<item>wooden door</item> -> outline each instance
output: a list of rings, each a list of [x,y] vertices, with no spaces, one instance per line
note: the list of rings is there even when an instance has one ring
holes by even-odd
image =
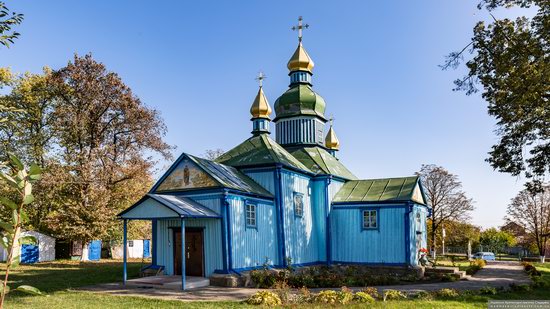
[[[203,230],[188,229],[185,234],[185,242],[186,250],[185,254],[186,270],[186,276],[204,276],[204,251]],[[174,231],[174,273],[177,275],[181,275],[181,231]]]

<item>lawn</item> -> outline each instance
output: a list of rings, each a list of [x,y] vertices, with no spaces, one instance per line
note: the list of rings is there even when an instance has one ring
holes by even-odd
[[[106,260],[101,262],[90,262],[82,263],[75,261],[60,261],[21,266],[10,277],[12,286],[23,284],[30,284],[46,292],[49,296],[29,296],[16,292],[9,295],[6,304],[6,308],[46,308],[50,309],[59,308],[172,308],[185,306],[185,308],[258,308],[235,302],[185,302],[142,298],[138,297],[116,296],[105,295],[71,290],[73,288],[101,283],[116,282],[121,280],[122,262]],[[550,288],[536,288],[528,292],[508,292],[490,296],[476,295],[461,296],[453,299],[442,299],[431,301],[410,300],[382,302],[378,301],[370,307],[375,308],[486,308],[488,299],[550,299]],[[550,284],[550,262],[543,265],[539,263],[534,263],[538,270],[542,272],[543,279]],[[141,264],[139,259],[128,263],[129,277],[136,277]],[[291,306],[295,308],[326,308],[326,305],[313,305],[309,304],[302,306]],[[345,308],[364,308],[364,305],[349,305]]]

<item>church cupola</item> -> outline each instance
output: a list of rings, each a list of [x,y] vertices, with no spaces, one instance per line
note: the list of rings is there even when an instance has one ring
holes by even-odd
[[[263,91],[263,81],[266,77],[261,71],[256,79],[259,83],[259,87],[258,92],[254,100],[250,109],[250,112],[252,116],[253,128],[252,133],[255,135],[263,133],[270,133],[269,125],[270,117],[272,110]]]
[[[311,78],[314,65],[313,61],[305,49],[302,42],[302,31],[309,28],[309,24],[303,24],[302,17],[299,17],[297,26],[292,27],[292,29],[298,31],[298,46],[287,64],[289,70],[290,82],[289,89],[278,98],[275,102],[274,107],[276,114],[274,121],[276,124],[276,141],[283,146],[292,146],[315,145],[323,146],[324,128],[327,121],[324,116],[326,105],[324,99],[312,89]]]
[[[325,138],[325,146],[329,151],[332,155],[335,155],[335,152],[339,150],[340,143],[337,137],[333,128],[333,118],[331,118],[330,121],[330,127],[328,132]]]

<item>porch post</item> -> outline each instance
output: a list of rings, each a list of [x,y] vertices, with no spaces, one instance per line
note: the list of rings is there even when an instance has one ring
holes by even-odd
[[[127,279],[127,221],[129,220],[125,219],[123,221],[123,284],[126,285]]]
[[[182,290],[185,290],[186,274],[186,270],[185,272],[186,267],[185,262],[185,250],[186,252],[185,243],[185,222],[183,218],[181,218],[181,264],[182,284]]]

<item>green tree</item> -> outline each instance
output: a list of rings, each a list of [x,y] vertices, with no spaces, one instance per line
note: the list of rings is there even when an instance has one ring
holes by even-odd
[[[484,231],[480,233],[480,244],[483,248],[484,251],[490,251],[497,254],[503,251],[506,247],[514,246],[516,242],[515,237],[507,232],[503,231],[499,231],[499,230],[495,228],[491,228]]]
[[[19,24],[23,21],[23,15],[13,12],[10,13],[10,10],[6,6],[4,2],[0,2],[0,44],[4,45],[4,46],[9,48],[10,44],[13,44],[15,39],[21,35],[12,29],[14,25],[15,26]]]
[[[0,239],[0,243],[7,251],[6,268],[0,295],[0,309],[3,308],[4,300],[6,295],[10,289],[8,282],[10,270],[18,266],[20,261],[18,250],[22,243],[37,243],[33,236],[21,236],[22,227],[27,218],[26,209],[34,200],[32,193],[32,183],[39,179],[41,171],[37,164],[33,164],[27,169],[23,164],[14,154],[9,155],[10,160],[8,165],[1,166],[0,177],[15,193],[17,197],[16,199],[11,199],[4,196],[0,198],[0,203],[13,214],[10,221],[0,221],[0,226],[3,231]],[[32,294],[43,294],[37,289],[27,285],[20,285],[16,290]]]
[[[516,176],[522,174],[536,184],[535,188],[540,189],[540,185],[550,171],[550,0],[484,0],[479,3],[478,8],[487,10],[493,19],[491,23],[479,22],[474,26],[472,40],[462,51],[450,53],[442,69],[457,68],[469,51],[471,57],[465,62],[469,72],[462,78],[455,80],[456,90],[463,90],[469,95],[478,91],[477,85],[483,86],[482,96],[488,103],[488,113],[497,119],[498,143],[492,147],[487,160],[494,169]],[[514,20],[495,18],[492,13],[496,8],[507,8],[517,6],[524,8],[534,7],[538,10],[534,18],[520,17]]]

